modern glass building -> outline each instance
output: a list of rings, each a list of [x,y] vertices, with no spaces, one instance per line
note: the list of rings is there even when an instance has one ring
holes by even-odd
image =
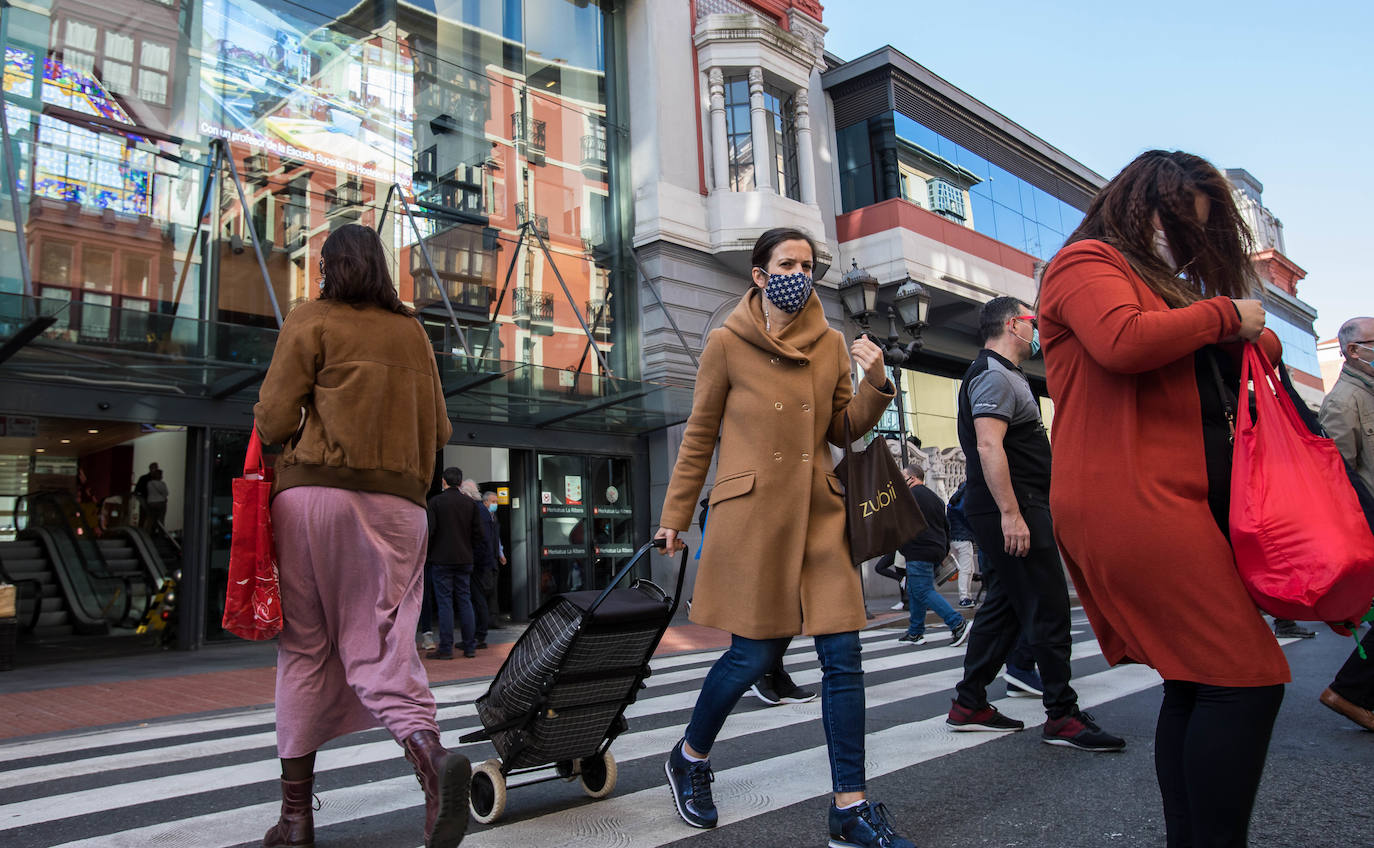
[[[895,49],[888,47],[828,69],[822,76],[833,107],[839,194],[837,225],[842,259],[852,259],[876,278],[890,303],[893,291],[908,280],[916,281],[929,298],[929,323],[919,331],[923,346],[903,367],[901,418],[894,404],[878,427],[886,432],[915,434],[921,441],[937,487],[951,491],[962,479],[963,462],[956,426],[959,379],[980,347],[977,336],[979,308],[994,296],[1010,295],[1035,303],[1038,266],[1051,258],[1078,224],[1104,178]],[[1024,367],[1038,394],[1047,425],[1053,416],[1039,362]],[[897,341],[901,328],[880,309],[876,327]]]
[[[435,466],[455,465],[501,497],[499,517],[511,567],[501,576],[502,609],[520,617],[554,591],[600,585],[648,531],[644,435],[685,419],[691,390],[639,381],[638,305],[627,241],[624,15],[609,4],[563,0],[440,0],[295,3],[279,0],[33,0],[4,12],[4,164],[0,214],[0,567],[41,584],[83,581],[31,623],[40,635],[128,627],[161,577],[181,571],[177,626],[183,647],[217,639],[230,527],[230,481],[238,474],[259,382],[270,359],[281,317],[316,293],[320,247],[333,229],[350,222],[376,227],[390,253],[392,275],[433,339],[456,433]],[[131,491],[150,463],[158,463],[169,493],[164,518]],[[107,541],[131,535],[134,566]]]
[[[1083,218],[1083,210],[949,138],[908,115],[891,111],[837,130],[842,209],[844,213],[893,197],[899,197],[1045,261],[1052,257]]]

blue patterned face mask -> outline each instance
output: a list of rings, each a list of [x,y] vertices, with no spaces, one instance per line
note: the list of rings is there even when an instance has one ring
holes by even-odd
[[[767,283],[764,290],[764,295],[771,303],[787,313],[795,314],[804,307],[812,292],[813,282],[811,276],[804,272],[797,272],[792,274],[769,274]]]

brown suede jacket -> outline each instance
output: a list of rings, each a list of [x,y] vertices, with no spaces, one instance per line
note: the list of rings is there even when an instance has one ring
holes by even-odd
[[[257,430],[265,444],[287,443],[277,462],[273,494],[297,486],[324,486],[398,495],[423,506],[433,473],[435,454],[452,434],[432,346],[416,319],[371,306],[360,308],[335,301],[315,300],[296,307],[285,320],[254,411]]]

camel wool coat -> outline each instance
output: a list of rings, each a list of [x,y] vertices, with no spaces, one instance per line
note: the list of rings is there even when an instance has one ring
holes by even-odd
[[[682,532],[689,526],[719,438],[719,458],[691,609],[691,621],[752,639],[848,632],[863,628],[865,615],[859,574],[851,563],[841,480],[835,475],[828,443],[842,444],[846,411],[855,437],[873,428],[894,395],[890,380],[881,391],[863,377],[857,396],[852,387],[850,354],[843,335],[827,324],[821,303],[815,294],[776,339],[765,331],[761,288],[751,287],[722,327],[710,333],[701,359],[689,418],[663,506],[661,525]]]

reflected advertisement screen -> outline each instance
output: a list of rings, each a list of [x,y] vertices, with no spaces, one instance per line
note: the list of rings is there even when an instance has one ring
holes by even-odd
[[[381,34],[357,38],[252,0],[211,0],[204,5],[200,133],[305,162],[333,168],[363,178],[409,185],[412,168],[413,77],[414,63],[407,46]]]

